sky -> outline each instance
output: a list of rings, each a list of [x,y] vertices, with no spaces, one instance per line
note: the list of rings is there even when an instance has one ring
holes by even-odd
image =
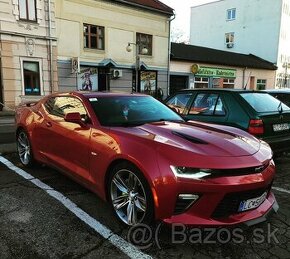
[[[172,24],[172,30],[175,34],[179,34],[183,35],[182,39],[186,40],[189,40],[189,36],[190,26],[189,27],[190,21],[190,7],[200,5],[211,2],[218,1],[216,0],[160,0],[160,1],[174,9],[175,9],[176,17],[173,21]]]

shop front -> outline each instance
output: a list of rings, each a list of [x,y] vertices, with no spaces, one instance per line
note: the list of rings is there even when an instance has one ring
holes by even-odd
[[[216,67],[198,66],[197,64],[193,64],[192,67],[192,72],[194,75],[194,84],[193,88],[234,88],[235,84],[236,74],[236,69],[220,68]]]

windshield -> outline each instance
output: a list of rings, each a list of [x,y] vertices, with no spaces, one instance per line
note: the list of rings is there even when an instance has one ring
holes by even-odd
[[[260,112],[264,112],[289,111],[290,109],[288,106],[283,103],[272,96],[266,93],[241,93],[240,95],[248,102],[255,111]]]
[[[147,123],[159,121],[183,121],[183,119],[169,108],[157,100],[150,96],[133,96],[108,96],[93,98],[88,98],[98,119],[102,126],[134,126],[141,125]]]

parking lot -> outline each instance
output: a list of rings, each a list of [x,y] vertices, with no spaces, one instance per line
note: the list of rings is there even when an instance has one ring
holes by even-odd
[[[250,227],[240,226],[228,229],[202,229],[194,228],[185,230],[183,226],[166,226],[162,224],[158,224],[150,229],[145,227],[138,229],[129,229],[121,225],[114,217],[109,206],[92,193],[55,170],[41,165],[29,170],[22,168],[15,153],[0,157],[0,258],[111,258],[115,257],[122,258],[130,257],[135,258],[147,257],[162,258],[290,258],[290,205],[289,201],[290,191],[290,156],[285,156],[276,160],[277,172],[273,188],[280,207],[278,213],[271,216],[268,221]],[[134,242],[136,246],[131,245],[130,241]]]

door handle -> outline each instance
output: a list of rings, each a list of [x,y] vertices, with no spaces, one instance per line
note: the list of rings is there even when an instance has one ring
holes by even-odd
[[[52,123],[50,122],[46,122],[46,126],[48,127],[52,127]]]

